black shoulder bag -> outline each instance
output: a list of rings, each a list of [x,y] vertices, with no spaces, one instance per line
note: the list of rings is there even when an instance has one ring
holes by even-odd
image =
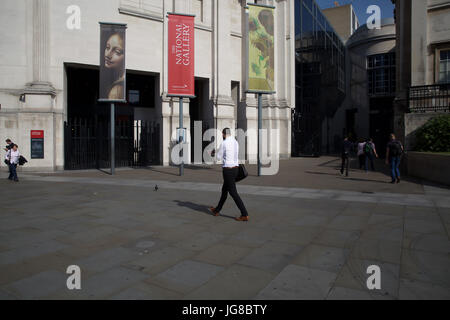
[[[244,180],[248,175],[248,173],[244,165],[239,163],[238,174],[235,180],[237,182]]]

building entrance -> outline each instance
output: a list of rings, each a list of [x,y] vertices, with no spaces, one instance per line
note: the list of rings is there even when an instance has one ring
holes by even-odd
[[[189,112],[190,116],[191,154],[191,161],[193,164],[195,160],[195,149],[197,141],[194,141],[195,136],[194,126],[196,121],[202,121],[202,129],[201,131],[202,137],[206,130],[214,128],[214,121],[213,104],[209,97],[209,79],[195,78],[195,98],[191,100],[190,105]],[[211,142],[206,141],[202,141],[202,155],[204,150]],[[204,161],[203,156],[202,157],[202,162]]]
[[[105,169],[110,167],[110,105],[97,102],[99,94],[99,76],[98,67],[90,66],[66,65],[67,85],[67,119],[64,124],[64,153],[66,170],[93,169]],[[144,166],[160,164],[160,124],[158,115],[161,109],[161,104],[157,98],[159,79],[157,75],[134,72],[127,72],[126,78],[127,84],[127,103],[116,104],[115,139],[115,162],[117,167]]]

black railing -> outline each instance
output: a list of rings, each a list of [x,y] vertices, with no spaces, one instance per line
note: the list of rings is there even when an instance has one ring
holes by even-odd
[[[103,121],[96,121],[93,119],[71,119],[65,123],[65,170],[95,169],[106,168],[110,168],[110,126],[109,122]],[[160,128],[159,124],[153,122],[137,121],[116,121],[115,126],[115,159],[116,167],[142,167],[153,165],[160,164]]]
[[[414,86],[409,88],[408,93],[408,102],[409,112],[414,113],[437,112],[450,112],[450,83],[448,84],[441,84],[422,86]]]

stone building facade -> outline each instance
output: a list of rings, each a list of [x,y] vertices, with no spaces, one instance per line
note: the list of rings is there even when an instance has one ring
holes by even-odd
[[[395,9],[397,44],[396,55],[401,58],[397,60],[397,89],[395,103],[395,109],[394,130],[398,137],[404,141],[408,150],[414,149],[414,132],[431,118],[439,114],[450,112],[450,0],[426,0],[422,1],[392,0],[395,5]]]
[[[395,70],[396,58],[395,52],[396,40],[395,24],[393,19],[384,19],[381,23],[381,29],[368,29],[366,24],[360,27],[346,42],[346,98],[334,116],[331,133],[341,137],[348,136],[357,140],[373,138],[379,154],[383,157],[386,143],[393,128],[393,102],[396,91],[396,74]],[[339,153],[339,148],[334,151]]]
[[[175,132],[178,125],[178,99],[167,97],[167,12],[195,14],[195,57],[196,101],[185,100],[184,117],[187,126],[189,143],[193,120],[203,121],[210,128],[221,129],[225,127],[248,130],[257,128],[257,111],[255,95],[244,93],[246,36],[245,29],[246,0],[240,0],[55,0],[3,0],[0,5],[0,139],[8,137],[18,144],[23,156],[30,158],[30,130],[44,130],[45,142],[45,159],[33,159],[26,167],[32,170],[60,170],[64,168],[64,124],[72,114],[79,116],[78,109],[85,108],[89,114],[93,114],[87,106],[96,105],[95,86],[99,62],[99,22],[127,23],[126,56],[127,79],[133,79],[137,88],[141,79],[146,82],[144,89],[153,92],[149,105],[121,106],[118,113],[135,121],[150,120],[160,124],[160,163],[168,166],[171,162],[171,149],[176,142]],[[279,148],[278,157],[289,157],[291,153],[291,110],[295,105],[295,73],[294,0],[264,0],[257,3],[275,6],[275,80],[276,94],[263,97],[263,127],[268,129],[275,128],[280,130],[280,136],[276,144]],[[252,160],[256,158],[257,143],[249,136],[246,145],[246,158]],[[67,88],[75,88],[81,86],[92,91],[92,95],[82,92],[76,95]],[[75,22],[78,13],[80,25],[78,29]],[[215,143],[220,143],[220,135]]]

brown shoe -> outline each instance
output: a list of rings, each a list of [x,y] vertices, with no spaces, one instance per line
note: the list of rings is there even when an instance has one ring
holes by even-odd
[[[219,211],[218,213],[214,207],[210,207],[209,209],[212,213],[213,215],[217,217],[218,215],[219,217]]]
[[[244,222],[249,221],[249,217],[247,216],[243,216],[236,218],[237,221],[241,221]]]

